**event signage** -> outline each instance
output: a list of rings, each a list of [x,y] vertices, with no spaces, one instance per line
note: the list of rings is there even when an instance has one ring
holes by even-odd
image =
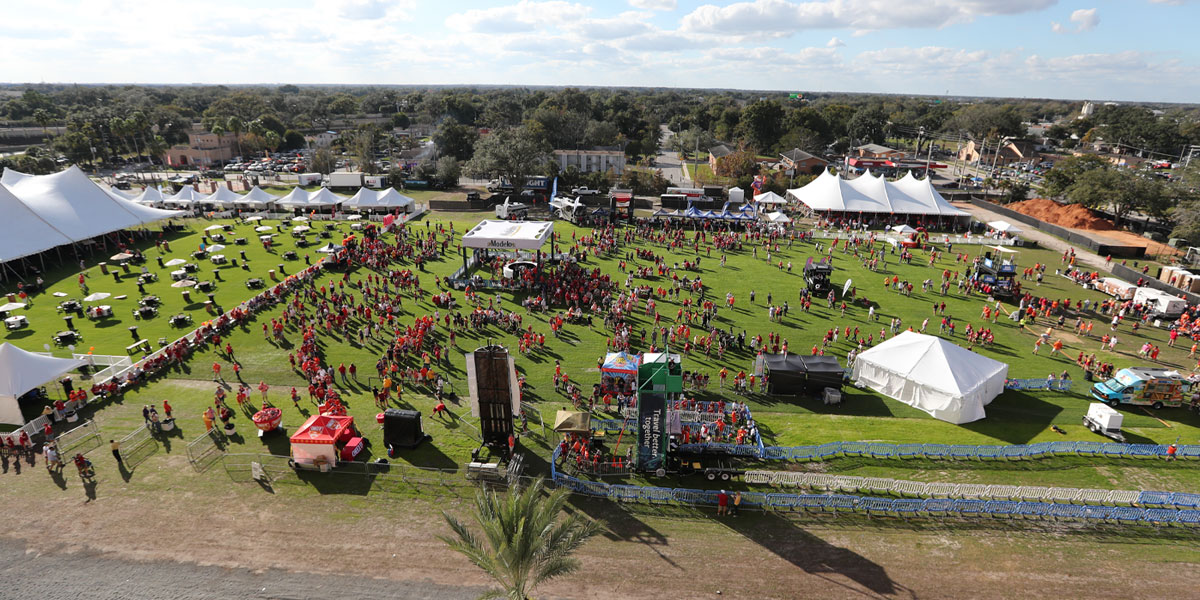
[[[639,420],[637,465],[639,469],[644,471],[655,470],[662,466],[665,454],[666,410],[665,394],[658,392],[642,392],[639,396]]]

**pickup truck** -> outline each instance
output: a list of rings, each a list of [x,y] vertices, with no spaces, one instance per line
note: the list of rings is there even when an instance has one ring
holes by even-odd
[[[579,196],[588,196],[599,195],[601,192],[598,190],[585,187],[577,187],[572,190],[572,194]]]

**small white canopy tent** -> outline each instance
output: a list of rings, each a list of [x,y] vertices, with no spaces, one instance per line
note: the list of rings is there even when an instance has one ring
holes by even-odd
[[[917,230],[905,224],[902,224],[891,227],[891,231],[901,234],[905,234],[916,233]]]
[[[326,188],[322,188],[316,191],[310,192],[297,187],[276,202],[276,206],[292,209],[296,208],[311,209],[326,208],[336,206],[345,201],[345,197],[335,194]]]
[[[935,336],[906,331],[859,355],[853,364],[852,380],[925,412],[938,419],[957,424],[972,422],[986,417],[984,407],[1004,390],[1009,365],[965,349]]]
[[[386,188],[382,190],[373,190],[363,187],[353,197],[342,202],[342,208],[348,210],[394,209],[411,207],[415,202],[412,198],[401,194],[393,188]]]
[[[114,186],[110,186],[104,190],[111,196],[118,199],[129,200],[133,200],[134,196],[126,193],[119,189]]]
[[[171,206],[189,206],[193,205],[202,198],[192,186],[184,186],[176,193],[170,196],[164,197],[164,204]]]
[[[241,201],[242,196],[224,186],[218,186],[215,192],[197,201],[199,204],[209,204],[224,207],[228,207],[232,206],[236,203]]]
[[[1016,226],[1005,221],[999,220],[1001,221],[996,221],[988,222],[987,225],[991,228],[1002,233],[1011,233],[1009,234],[1021,233],[1023,230]]]
[[[787,199],[773,192],[769,191],[754,196],[754,201],[759,204],[764,205],[777,205],[787,204]]]
[[[275,203],[280,197],[270,194],[256,185],[247,194],[243,195],[237,203],[239,205],[257,208],[264,208],[271,204]]]
[[[765,219],[771,223],[784,224],[791,223],[792,219],[782,212],[772,212],[768,213],[763,213]]]
[[[462,245],[466,248],[505,250],[537,250],[553,235],[553,223],[538,221],[504,221],[484,220],[463,235]]]
[[[37,355],[23,350],[6,342],[0,345],[0,423],[19,425],[26,424],[17,400],[20,396],[85,364],[84,359],[67,359]]]
[[[165,200],[159,188],[148,186],[138,195],[130,200],[136,203],[147,206],[162,206]]]

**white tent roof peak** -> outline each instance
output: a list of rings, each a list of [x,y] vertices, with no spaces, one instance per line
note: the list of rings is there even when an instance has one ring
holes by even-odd
[[[72,239],[43,219],[23,203],[4,186],[0,184],[0,215],[4,215],[0,222],[0,262],[12,260],[63,245],[73,243]]]
[[[463,235],[462,242],[463,246],[469,248],[483,248],[505,250],[534,250],[540,248],[553,234],[553,222],[527,221],[506,221],[484,220]]]
[[[930,179],[920,179],[910,176],[891,182],[868,171],[858,178],[848,180],[824,170],[815,180],[800,188],[788,189],[788,194],[815,211],[830,211],[873,214],[917,214],[921,215],[962,216],[967,214],[949,203],[934,189]]]

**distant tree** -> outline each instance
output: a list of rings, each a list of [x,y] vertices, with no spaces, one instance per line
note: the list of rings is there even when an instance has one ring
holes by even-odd
[[[327,105],[328,111],[335,115],[347,115],[355,113],[359,107],[358,101],[353,96],[343,93],[339,93],[331,97]]]
[[[398,112],[392,115],[391,122],[393,128],[400,129],[406,129],[410,127],[411,123],[409,116],[407,114]]]
[[[761,100],[746,107],[741,113],[738,131],[742,137],[750,146],[759,151],[766,152],[773,148],[780,137],[783,114],[783,108],[778,102]]]
[[[296,150],[305,148],[306,144],[306,141],[302,133],[292,129],[287,129],[283,135],[283,140],[282,147],[287,150]]]
[[[332,151],[326,147],[315,149],[310,162],[310,169],[315,172],[327,175],[333,172],[336,168],[336,159]]]
[[[441,155],[454,157],[459,160],[468,160],[472,157],[478,134],[474,127],[461,124],[453,119],[446,119],[438,127],[433,136],[433,140]]]
[[[499,130],[483,137],[475,144],[474,156],[464,165],[463,172],[469,177],[479,179],[494,177],[506,178],[518,192],[522,189],[529,175],[535,173],[549,159],[550,149],[544,140],[533,134],[525,127]]]
[[[378,149],[377,129],[372,125],[360,127],[350,135],[350,152],[354,163],[363,174],[378,174],[381,169],[376,162],[375,155]]]
[[[1113,214],[1115,225],[1132,212],[1140,212],[1149,216],[1163,216],[1171,206],[1171,197],[1163,184],[1155,180],[1130,171],[1110,169],[1092,169],[1081,174],[1066,192],[1066,197],[1072,202],[1096,209],[1106,209]]]
[[[242,154],[241,139],[242,132],[246,130],[246,124],[244,120],[236,116],[230,116],[226,121],[224,128],[229,131],[235,134],[239,155]]]
[[[887,115],[879,105],[859,108],[852,116],[847,124],[847,131],[850,137],[856,140],[859,145],[869,143],[882,144],[886,141]]]
[[[33,111],[33,119],[41,126],[44,137],[50,137],[47,128],[53,117],[50,111],[44,108],[39,108]]]
[[[946,122],[944,127],[946,131],[967,132],[975,141],[990,138],[996,139],[1007,136],[1014,137],[1022,137],[1025,133],[1021,115],[1012,104],[981,103],[967,105],[959,109]]]
[[[757,174],[759,169],[755,154],[747,149],[741,149],[716,160],[716,166],[715,175],[723,177],[737,178]]]
[[[459,161],[452,156],[441,156],[436,163],[436,177],[442,187],[447,188],[453,188],[458,186],[462,171]]]
[[[1073,156],[1057,161],[1053,167],[1045,173],[1042,188],[1043,194],[1052,197],[1060,197],[1066,194],[1068,189],[1085,173],[1096,170],[1108,170],[1112,165],[1108,160],[1100,156],[1092,154],[1085,154],[1078,156]]]

